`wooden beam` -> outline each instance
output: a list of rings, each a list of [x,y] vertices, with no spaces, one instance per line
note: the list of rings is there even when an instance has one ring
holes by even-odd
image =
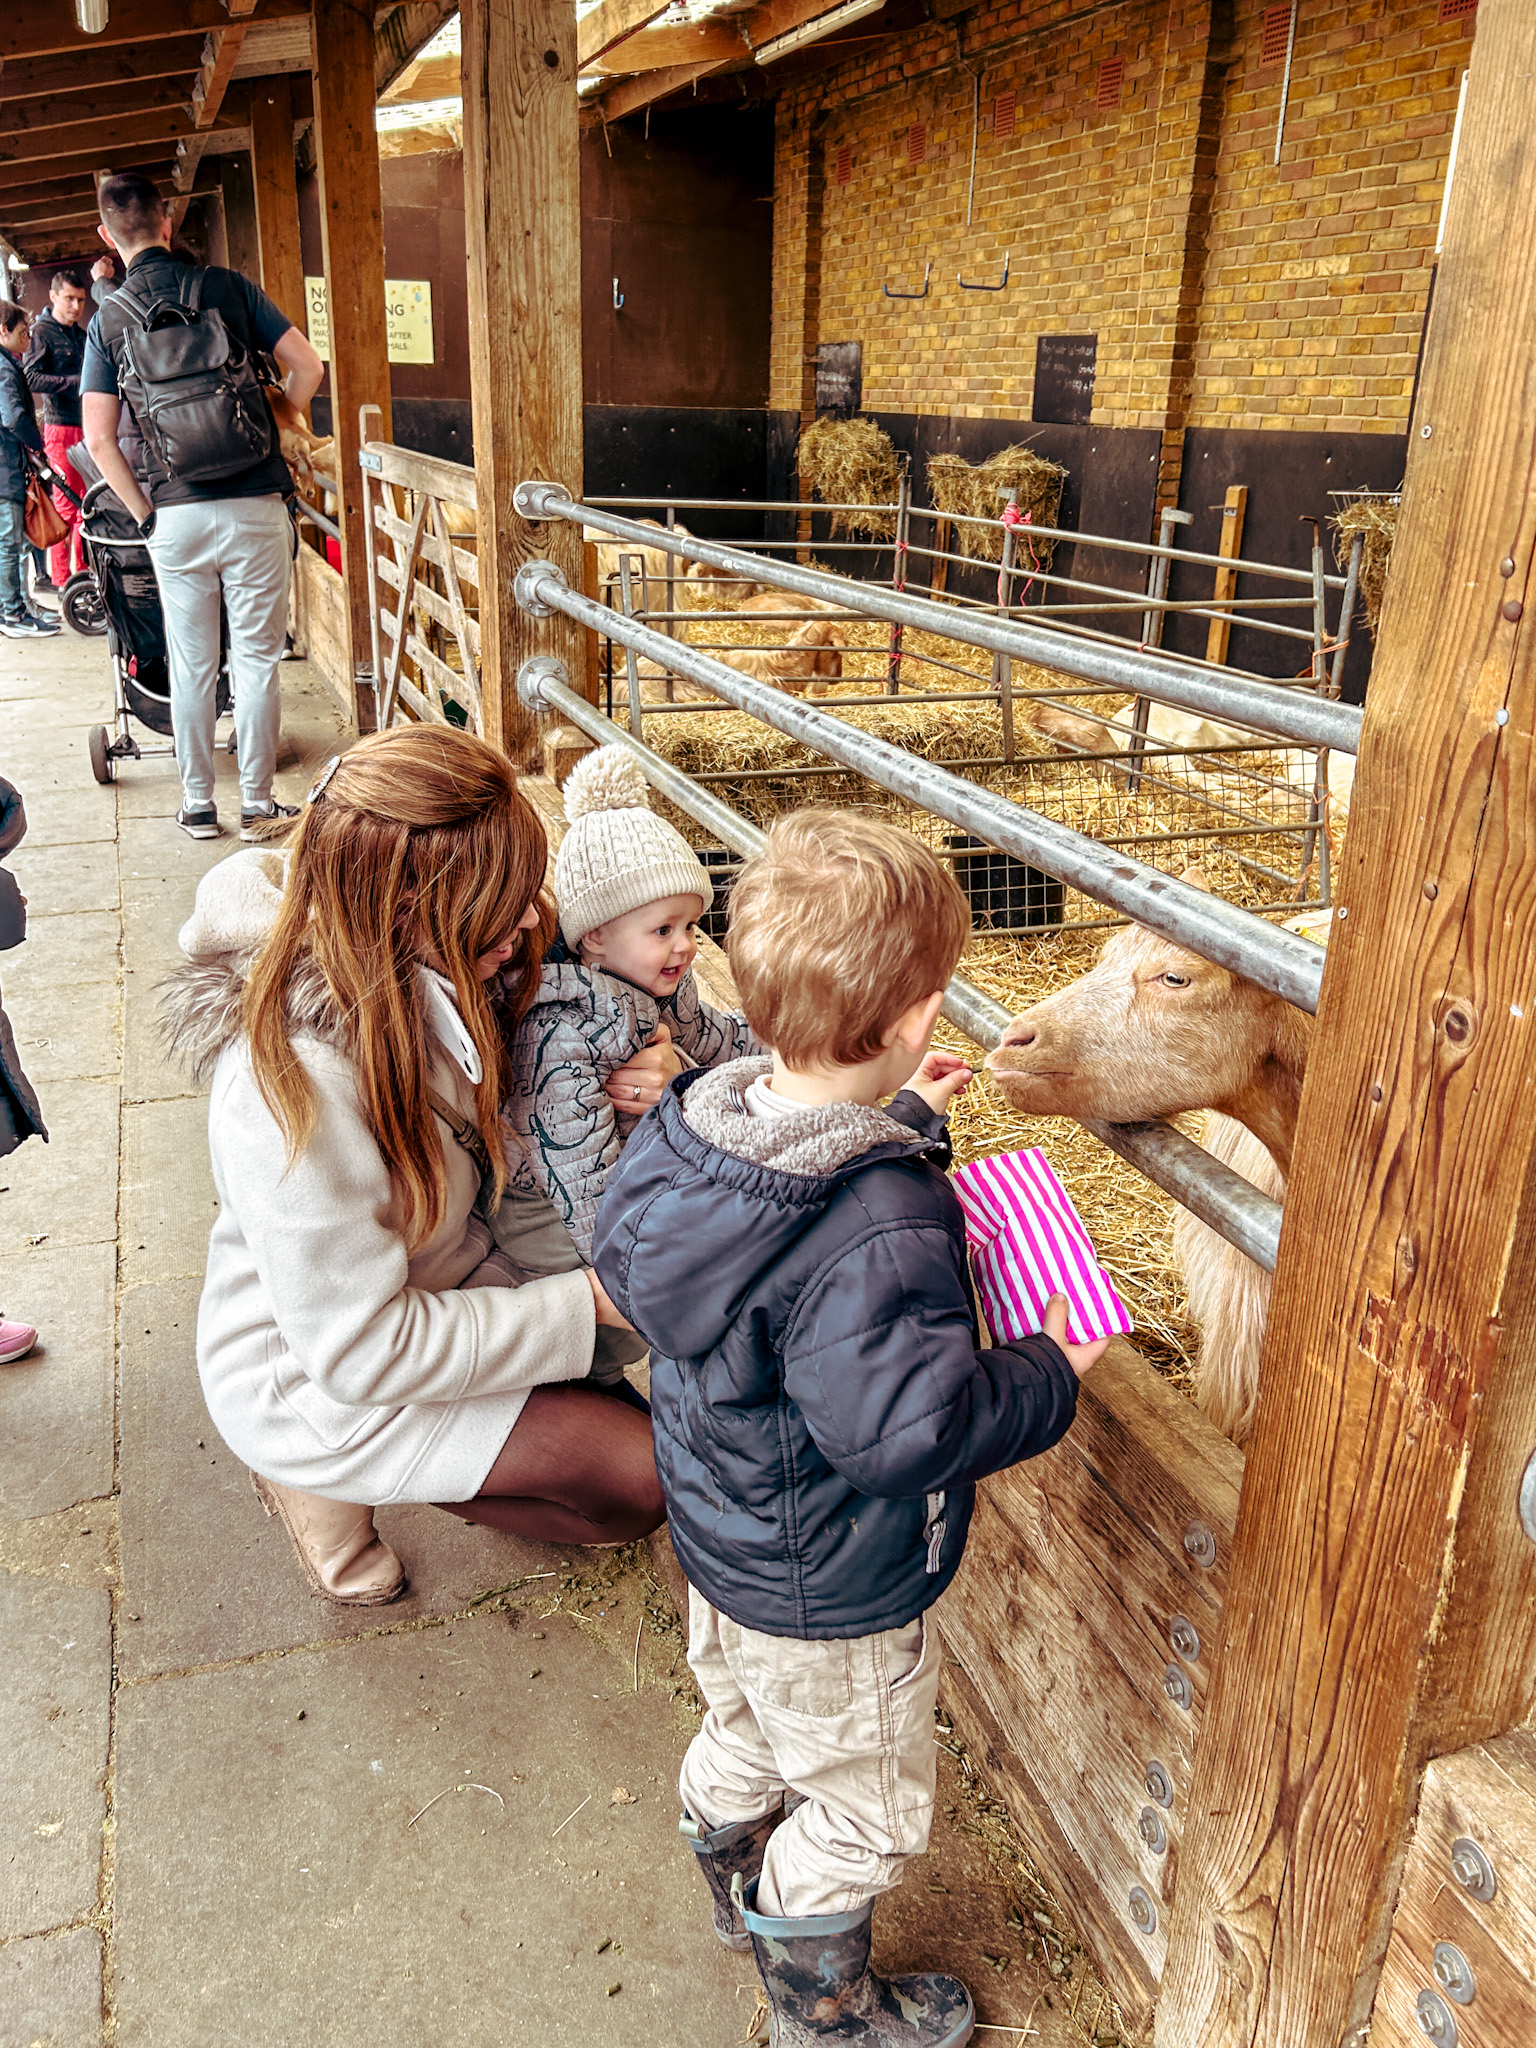
[[[1235,559],[1241,555],[1248,489],[1246,485],[1231,485],[1225,492],[1222,522],[1217,552],[1220,556]],[[1222,666],[1227,660],[1232,621],[1230,616],[1212,619],[1209,624],[1205,660]],[[1238,574],[1235,570],[1218,569],[1214,576],[1213,607],[1230,603],[1236,596]]]
[[[4,226],[8,234],[18,234],[29,231],[35,235],[38,229],[60,224],[93,223],[99,220],[99,212],[89,192],[81,192],[67,198],[35,202],[27,207],[7,207],[4,216]]]
[[[375,94],[381,97],[415,59],[420,51],[457,11],[456,0],[407,0],[407,4],[393,6],[378,25],[375,38],[374,71]]]
[[[412,61],[381,97],[381,104],[393,106],[458,97],[460,90],[460,60],[457,52],[445,52],[432,57],[421,57]]]
[[[6,61],[0,75],[0,97],[9,108],[19,101],[61,94],[94,93],[105,87],[120,87],[155,78],[186,76],[189,81],[201,63],[203,37],[194,35],[153,40],[137,46],[115,46],[102,50]]]
[[[602,116],[612,122],[640,111],[720,69],[726,60],[715,59],[679,65],[624,80],[602,95],[600,101],[593,99],[588,104],[601,107]]]
[[[383,216],[375,119],[374,26],[369,0],[316,0],[314,15],[315,128],[319,162],[325,269],[330,315],[329,387],[341,502],[342,558],[348,608],[350,676],[371,669],[371,638],[363,501],[358,461],[360,407],[372,403],[381,409],[383,438],[392,435],[391,392],[386,330]],[[372,727],[372,692],[354,689],[354,713],[361,729]]]
[[[59,177],[46,177],[33,182],[0,186],[0,213],[12,206],[24,206],[36,201],[70,199],[82,193],[93,198],[97,188],[97,180],[92,169],[87,169]],[[157,160],[152,154],[147,161],[136,161],[134,167],[153,179],[168,175],[174,162],[168,155]]]
[[[1536,65],[1536,13],[1525,0],[1482,0],[1453,190],[1365,726],[1275,1280],[1220,1654],[1195,1770],[1156,2033],[1163,2048],[1291,2048],[1358,2043],[1368,2024],[1423,1772],[1430,1759],[1501,1735],[1527,1718],[1536,1699],[1536,1550],[1517,1517],[1521,1476],[1536,1440],[1536,1101],[1531,963],[1536,959],[1536,635],[1524,613],[1536,597],[1536,147],[1528,94]]]
[[[232,19],[244,19],[251,16],[255,11],[257,0],[223,0],[227,12]]]
[[[721,63],[750,60],[751,52],[738,26],[720,21],[676,28],[654,28],[641,31],[586,67],[590,71],[620,75],[642,73],[718,59]]]
[[[246,151],[232,151],[217,158],[227,250],[226,264],[254,282],[260,280],[260,257],[251,160]]]
[[[14,101],[3,91],[5,74],[0,74],[0,136],[54,130],[75,125],[122,119],[131,114],[175,109],[184,112],[190,106],[192,81],[189,76],[150,79],[88,94],[42,96]]]
[[[212,32],[206,40],[199,78],[194,82],[191,99],[196,127],[203,131],[212,127],[218,115],[247,33],[247,27],[240,25]]]
[[[578,24],[578,59],[580,68],[587,68],[608,51],[665,13],[669,0],[602,0]]]
[[[533,724],[516,699],[516,674],[523,660],[538,651],[559,656],[578,688],[585,658],[581,630],[563,617],[534,620],[516,608],[511,591],[517,567],[535,555],[549,558],[581,589],[581,528],[562,522],[534,528],[513,513],[512,491],[523,478],[550,479],[579,494],[583,476],[581,227],[575,12],[565,0],[465,0],[461,13],[471,391],[477,489],[483,706],[486,736],[525,765],[532,759]]]
[[[291,85],[287,74],[251,81],[250,93],[251,151],[261,284],[268,296],[298,324],[304,323],[305,303],[297,189]]]
[[[137,114],[128,113],[94,122],[0,134],[0,165],[37,164],[58,158],[92,155],[97,163],[108,161],[123,148],[176,141],[197,133],[189,109],[184,105]],[[215,126],[237,128],[242,122],[235,118],[217,121]]]
[[[74,148],[47,159],[9,163],[0,160],[0,203],[7,192],[45,182],[57,185],[79,178],[92,179],[99,170],[109,173],[153,161],[174,160],[178,134],[152,136],[131,141],[113,140],[100,147]]]
[[[12,58],[37,57],[61,53],[93,54],[110,48],[228,27],[230,17],[221,0],[111,0],[108,24],[100,34],[88,34],[77,26],[73,8],[50,0],[24,0],[8,9],[0,26],[0,61],[8,66]],[[249,19],[254,26],[309,15],[309,0],[262,0]]]

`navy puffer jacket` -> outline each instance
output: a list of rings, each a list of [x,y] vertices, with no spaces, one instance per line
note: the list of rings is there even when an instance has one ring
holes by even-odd
[[[687,1577],[715,1607],[746,1628],[803,1639],[851,1638],[907,1624],[940,1596],[960,1565],[977,1479],[1051,1447],[1075,1416],[1077,1380],[1060,1349],[1044,1335],[992,1350],[977,1348],[960,1207],[944,1175],[950,1153],[943,1120],[908,1091],[883,1110],[842,1103],[770,1120],[748,1114],[744,1090],[770,1063],[750,1058],[678,1078],[633,1135],[608,1181],[594,1236],[595,1266],[613,1300],[649,1342],[657,1460],[677,1553]]]

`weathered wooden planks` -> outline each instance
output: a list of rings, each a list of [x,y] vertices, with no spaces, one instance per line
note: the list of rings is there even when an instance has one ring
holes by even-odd
[[[521,479],[552,479],[580,497],[583,471],[579,165],[574,11],[560,0],[467,0],[461,12],[465,188],[472,402],[479,522],[479,608],[486,737],[527,762],[534,726],[515,695],[521,661],[538,651],[559,656],[574,680],[582,675],[581,629],[561,617],[532,619],[515,606],[512,581],[521,562],[541,555],[556,562],[576,589],[581,583],[581,529],[563,521],[536,530],[513,513],[512,492]]]
[[[294,564],[293,607],[296,643],[319,669],[349,716],[353,710],[346,596],[341,577],[315,549],[301,545]]]
[[[291,80],[286,73],[250,80],[251,155],[260,256],[260,275],[263,289],[292,320],[303,325],[306,315],[294,148],[294,116]]]
[[[1525,1729],[1436,1761],[1426,1770],[1418,1823],[1406,1865],[1371,2029],[1372,2048],[1422,2048],[1426,2037],[1416,2011],[1422,1993],[1433,1992],[1450,2011],[1462,2048],[1524,2048],[1536,2032],[1536,1735]],[[1493,1899],[1471,1897],[1452,1873],[1453,1844],[1469,1839],[1488,1857],[1497,1883]],[[1473,1994],[1466,2004],[1450,1996],[1436,1973],[1436,1946],[1452,1944],[1471,1966]]]
[[[363,0],[315,0],[313,19],[315,117],[330,331],[330,390],[349,626],[348,677],[370,670],[372,654],[362,480],[358,465],[361,406],[377,406],[382,439],[391,433],[391,392],[385,307],[383,221],[375,116],[373,8]],[[372,690],[356,691],[353,696],[359,729],[368,730],[375,714]]]
[[[1536,134],[1529,117],[1536,16],[1524,0],[1483,0],[1406,484],[1290,1186],[1221,1648],[1199,1753],[1156,2038],[1168,2048],[1328,2048],[1357,2040],[1369,2020],[1423,1766],[1433,1755],[1502,1733],[1529,1711],[1536,1686],[1536,1551],[1514,1513],[1520,1465],[1536,1438],[1536,1253],[1536,843],[1536,646],[1523,613],[1536,596]]]
[[[1242,1455],[1124,1344],[1117,1343],[1083,1383],[1075,1428],[1052,1452],[983,1482],[963,1569],[938,1610],[944,1637],[968,1680],[950,1700],[963,1729],[996,1780],[1030,1848],[1059,1891],[1128,2018],[1145,2029],[1162,1966],[1193,1758],[1224,1594],[1242,1467]],[[1137,1884],[1154,1903],[1158,1926],[1144,1933],[1133,1924],[1129,1892]],[[1167,1850],[1157,1852],[1139,1833],[1140,1816],[1151,1805],[1167,1836]],[[1199,1653],[1181,1655],[1171,1643],[1176,1617],[1194,1624]],[[1148,1794],[1151,1764],[1161,1764],[1173,1792],[1170,1808]],[[1191,1706],[1177,1705],[1164,1688],[1170,1666],[1191,1685]],[[1214,1561],[1200,1564],[1187,1542]]]

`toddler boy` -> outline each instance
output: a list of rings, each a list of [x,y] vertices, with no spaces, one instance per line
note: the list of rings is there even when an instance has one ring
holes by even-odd
[[[651,1346],[656,1452],[677,1553],[690,1582],[690,1663],[709,1710],[682,1766],[683,1825],[713,1895],[716,1931],[731,1947],[752,1948],[773,2009],[773,2044],[887,2042],[893,2048],[958,2048],[975,2018],[965,1986],[940,1974],[885,1980],[868,1970],[872,1902],[927,1845],[935,1785],[933,1717],[941,1647],[925,1617],[960,1565],[977,1479],[1054,1445],[1074,1418],[1077,1381],[1104,1346],[1065,1344],[1065,1302],[1053,1301],[1044,1335],[989,1350],[977,1347],[960,1207],[948,1183],[944,1110],[971,1072],[955,1055],[928,1051],[944,988],[969,935],[969,912],[951,874],[911,835],[866,819],[814,808],[781,819],[733,892],[729,952],[745,1017],[770,1052],[679,1077],[614,1167],[597,1220],[594,1261],[605,1288]]]

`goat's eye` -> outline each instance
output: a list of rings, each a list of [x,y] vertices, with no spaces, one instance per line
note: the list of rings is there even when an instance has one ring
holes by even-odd
[[[1189,985],[1189,977],[1169,970],[1160,977],[1165,985],[1174,988],[1182,988]]]

